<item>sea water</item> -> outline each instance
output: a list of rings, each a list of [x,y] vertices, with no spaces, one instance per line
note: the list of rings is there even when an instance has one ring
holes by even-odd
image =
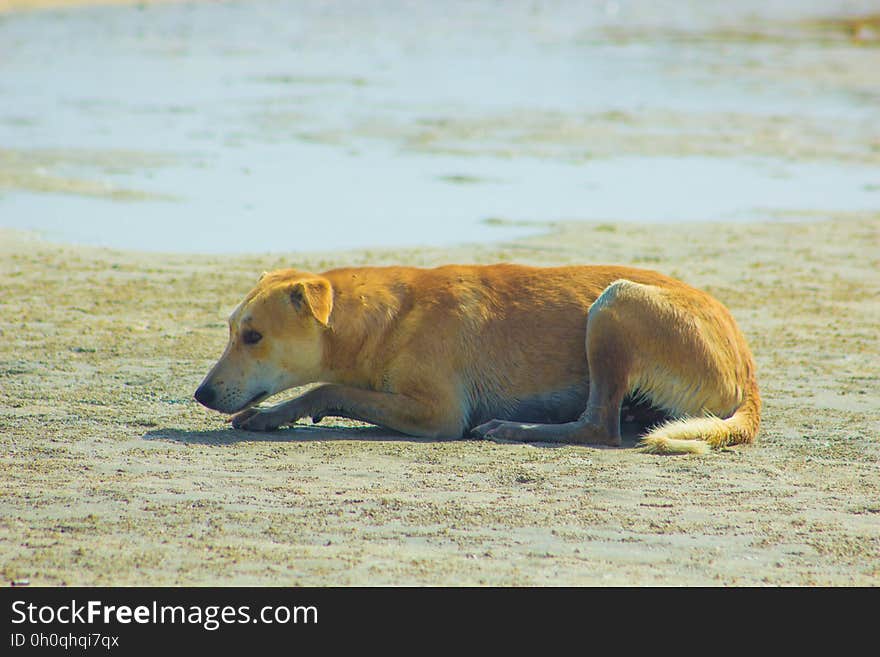
[[[256,0],[54,10],[0,15],[0,226],[36,230],[51,240],[145,250],[212,253],[324,250],[502,240],[541,230],[541,223],[561,220],[614,221],[742,221],[876,209],[880,196],[877,162],[880,82],[858,78],[880,48],[797,27],[833,7],[837,16],[869,11],[871,2],[547,1],[345,2]],[[840,68],[856,72],[840,80]]]

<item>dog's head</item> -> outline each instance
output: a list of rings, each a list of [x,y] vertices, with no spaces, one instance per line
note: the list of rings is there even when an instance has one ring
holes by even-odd
[[[288,269],[263,274],[258,283],[232,313],[229,319],[229,341],[223,354],[196,391],[194,398],[206,407],[225,413],[235,413],[285,389],[319,380],[322,369],[323,335],[327,329],[333,304],[333,292],[330,282],[321,276],[295,270]]]

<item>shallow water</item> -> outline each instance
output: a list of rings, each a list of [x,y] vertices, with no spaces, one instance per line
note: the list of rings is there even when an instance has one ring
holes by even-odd
[[[53,240],[151,250],[194,252],[280,251],[430,244],[501,239],[537,230],[536,223],[563,219],[656,221],[754,220],[805,211],[817,213],[876,209],[880,200],[879,48],[831,30],[808,30],[799,21],[822,15],[823,2],[597,2],[340,3],[259,1],[70,10],[0,16],[0,226],[37,229]],[[838,14],[867,12],[872,2],[839,3]]]

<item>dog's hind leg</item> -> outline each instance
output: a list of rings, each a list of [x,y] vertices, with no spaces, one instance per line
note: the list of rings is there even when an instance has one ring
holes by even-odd
[[[677,416],[733,412],[741,397],[735,381],[737,355],[734,343],[726,339],[735,328],[729,315],[716,300],[692,288],[663,288],[619,279],[607,287],[591,306],[587,318],[586,349],[590,382],[587,408],[578,420],[564,424],[529,424],[494,420],[475,428],[472,433],[483,438],[518,441],[578,443],[617,446],[621,445],[620,424],[621,403],[628,393],[638,390],[659,406]]]

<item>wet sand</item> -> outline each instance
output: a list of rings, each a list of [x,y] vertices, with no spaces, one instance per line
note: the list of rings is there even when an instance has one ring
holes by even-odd
[[[1,0],[0,5],[0,14],[10,12],[34,11],[94,6],[117,5],[121,6],[134,5],[139,6],[155,4],[164,4],[188,2],[196,2],[200,0]]]
[[[557,223],[547,235],[503,244],[449,248],[255,256],[163,255],[56,245],[18,231],[0,230],[0,579],[34,585],[547,585],[763,585],[877,585],[880,581],[880,344],[880,215],[812,216],[804,214],[762,223],[649,225],[614,223]],[[765,419],[757,444],[700,457],[658,457],[617,449],[416,440],[334,418],[269,434],[237,432],[191,399],[192,392],[225,345],[225,316],[265,269],[291,265],[316,271],[338,265],[398,263],[495,262],[503,259],[535,264],[622,263],[662,270],[710,291],[730,307],[751,343],[759,368]]]

